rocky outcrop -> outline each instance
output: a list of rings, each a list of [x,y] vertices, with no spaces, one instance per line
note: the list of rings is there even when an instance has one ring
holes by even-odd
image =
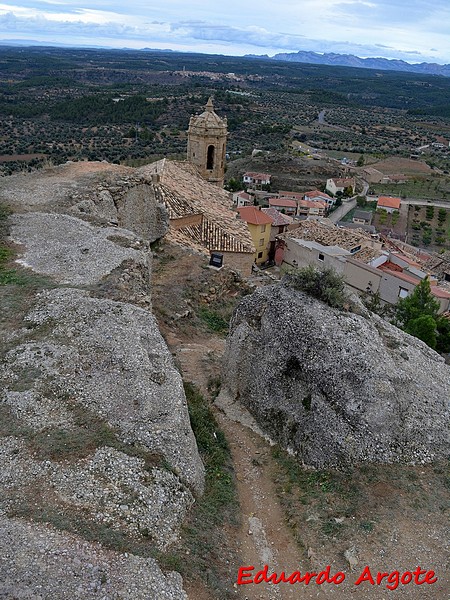
[[[73,535],[65,534],[34,524],[29,524],[17,519],[8,519],[0,510],[0,551],[3,558],[0,564],[0,597],[5,599],[20,598],[24,600],[46,600],[50,598],[55,600],[78,599],[101,600],[107,598],[113,600],[129,600],[155,598],[163,600],[187,600],[187,596],[183,590],[181,576],[176,572],[163,573],[154,559],[135,556],[131,554],[122,554],[105,549],[99,544],[86,542]]]
[[[233,317],[224,361],[225,383],[231,396],[247,407],[264,430],[281,445],[294,452],[307,464],[315,467],[340,466],[360,461],[390,462],[399,461],[409,463],[426,462],[446,456],[450,448],[449,429],[450,369],[441,357],[419,340],[404,333],[361,307],[358,314],[339,311],[302,293],[281,285],[263,287],[241,301]]]
[[[152,181],[152,176],[143,169],[137,169],[101,162],[69,162],[63,165],[30,174],[17,174],[0,181],[0,199],[12,206],[15,212],[28,212],[33,211],[70,214],[97,225],[115,225],[130,230],[147,241],[152,242],[164,236],[168,230],[168,221],[167,212],[159,197],[159,186]]]
[[[44,277],[30,287],[26,301],[29,307],[3,331],[0,375],[0,539],[15,538],[12,552],[3,551],[0,597],[109,598],[185,598],[180,575],[173,573],[163,575],[155,560],[105,550],[143,544],[146,556],[167,550],[179,540],[180,528],[193,502],[203,491],[204,469],[190,424],[182,380],[151,312],[151,242],[165,234],[168,224],[167,213],[157,199],[157,188],[132,169],[97,163],[76,163],[41,172],[7,178],[0,182],[0,197],[12,207],[10,237],[18,249],[20,264]],[[58,590],[58,578],[64,573],[64,591]],[[88,540],[106,542],[103,548]],[[43,521],[46,525],[36,526],[31,521]],[[55,528],[76,534],[57,533]],[[27,525],[16,517],[30,521]]]

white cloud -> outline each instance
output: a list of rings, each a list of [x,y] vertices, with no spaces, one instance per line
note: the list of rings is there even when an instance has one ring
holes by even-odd
[[[300,50],[353,53],[363,57],[369,56],[450,62],[450,37],[447,32],[450,21],[450,7],[447,0],[435,0],[432,4],[427,0],[406,0],[281,0],[277,4],[251,0],[230,0],[215,7],[205,0],[192,0],[187,4],[179,0],[170,0],[149,6],[148,0],[136,0],[127,4],[121,0],[90,0],[89,5],[80,4],[73,0],[16,0],[16,5],[0,4],[0,38],[29,38],[52,42],[99,44],[102,38],[104,45],[138,47],[146,46],[233,54],[289,52]]]

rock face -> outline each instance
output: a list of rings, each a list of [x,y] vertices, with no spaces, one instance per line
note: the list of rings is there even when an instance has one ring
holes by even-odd
[[[136,169],[100,162],[69,163],[30,175],[18,174],[3,179],[0,183],[0,198],[13,207],[15,211],[27,212],[32,211],[69,214],[97,225],[112,224],[130,230],[147,241],[152,242],[164,236],[168,229],[167,211],[159,198],[158,185],[153,185],[151,175],[147,176],[144,169]]]
[[[360,461],[416,463],[445,457],[450,449],[449,428],[450,370],[441,357],[419,340],[404,333],[362,308],[355,314],[332,309],[321,302],[282,285],[264,287],[242,300],[233,316],[224,363],[225,382],[231,395],[248,408],[263,429],[282,446],[293,451],[308,465],[316,467],[339,466]]]
[[[164,207],[158,203],[156,187],[132,169],[97,163],[76,163],[37,173],[6,178],[0,182],[0,198],[12,207],[10,238],[18,247],[19,263],[45,278],[38,294],[32,286],[15,316],[2,333],[0,374],[0,538],[4,544],[0,572],[0,597],[47,598],[151,598],[185,599],[181,578],[177,573],[162,574],[155,560],[104,549],[123,547],[123,538],[130,544],[147,544],[147,553],[165,551],[178,541],[180,528],[194,500],[204,489],[204,469],[190,424],[182,380],[151,312],[151,242],[167,232],[168,220]],[[16,517],[46,523],[42,525],[18,521]],[[93,538],[106,541],[105,547],[90,542]],[[78,535],[55,532],[55,527]]]
[[[0,597],[5,599],[20,598],[27,600],[46,600],[51,597],[55,600],[76,599],[103,600],[107,598],[113,600],[129,600],[153,598],[164,600],[187,600],[187,596],[183,590],[181,576],[177,573],[171,572],[163,574],[155,560],[150,558],[146,559],[129,554],[125,555],[102,548],[99,544],[85,542],[76,536],[60,533],[41,526],[31,525],[16,519],[7,519],[0,510],[0,551],[3,558],[0,568]]]

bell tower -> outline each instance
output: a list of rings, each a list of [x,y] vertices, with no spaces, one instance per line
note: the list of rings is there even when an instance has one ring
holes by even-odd
[[[205,107],[205,111],[199,115],[192,116],[189,123],[188,136],[187,159],[198,167],[203,178],[209,182],[223,188],[224,178],[226,149],[227,127],[227,118],[221,119],[214,111],[212,99],[210,96]]]

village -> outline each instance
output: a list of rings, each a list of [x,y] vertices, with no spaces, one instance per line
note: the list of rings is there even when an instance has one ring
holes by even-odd
[[[374,168],[352,169],[346,165],[346,175],[327,179],[323,184],[323,189],[270,191],[272,180],[271,173],[247,171],[242,176],[242,189],[232,193],[223,189],[226,159],[227,120],[216,115],[211,97],[202,114],[191,117],[188,133],[187,162],[162,160],[143,168],[161,188],[162,199],[169,211],[170,219],[169,239],[197,251],[210,253],[210,265],[219,268],[223,265],[240,270],[246,276],[255,273],[277,278],[288,269],[310,266],[334,269],[357,294],[375,296],[382,305],[393,305],[411,293],[427,277],[441,314],[450,314],[450,252],[443,247],[438,252],[425,247],[430,244],[432,223],[436,222],[437,246],[447,232],[448,210],[444,201],[427,202],[421,206],[398,197],[369,194],[370,187],[378,173]],[[417,232],[422,231],[422,244]],[[408,225],[412,227],[410,240]]]
[[[147,154],[145,161],[130,165],[99,158],[68,160],[0,178],[0,221],[3,341],[0,449],[0,529],[4,560],[0,572],[7,597],[174,599],[298,600],[298,587],[240,584],[239,575],[255,568],[255,573],[327,573],[327,569],[349,575],[334,591],[336,599],[379,600],[383,586],[370,584],[369,574],[403,573],[402,589],[413,600],[444,600],[447,481],[450,317],[449,217],[445,196],[415,200],[402,186],[415,186],[398,168],[404,158],[392,159],[390,170],[369,159],[334,158],[305,146],[280,151],[274,159],[255,132],[255,152],[235,158],[228,142],[232,119],[207,96],[190,117],[183,156]],[[414,298],[426,284],[429,314],[415,320],[432,332],[428,341],[394,322],[388,311]],[[407,580],[424,567],[438,576],[427,584],[430,596]],[[312,274],[322,295],[298,285],[305,273]],[[300,590],[304,600],[320,597],[313,581]]]

